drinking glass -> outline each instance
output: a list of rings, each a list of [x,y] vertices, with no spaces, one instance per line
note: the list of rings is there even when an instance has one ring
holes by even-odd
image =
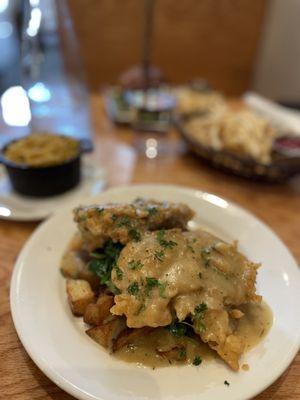
[[[90,134],[89,101],[78,45],[66,0],[25,0],[21,58],[22,84],[28,95],[32,117],[31,126],[31,131],[49,131],[81,138],[88,138]]]

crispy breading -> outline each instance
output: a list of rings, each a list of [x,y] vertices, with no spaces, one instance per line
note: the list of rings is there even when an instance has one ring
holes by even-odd
[[[74,219],[77,223],[85,246],[88,250],[92,250],[105,244],[109,239],[125,244],[132,240],[139,240],[141,234],[147,231],[151,231],[163,228],[175,228],[186,229],[187,223],[193,216],[194,212],[187,206],[180,203],[160,202],[152,200],[137,199],[132,204],[108,204],[99,206],[95,205],[87,207],[79,207],[74,210]]]
[[[235,335],[234,334],[230,326],[228,313],[224,310],[206,310],[203,320],[203,329],[199,329],[195,328],[196,332],[200,335],[201,339],[217,352],[222,359],[234,370],[239,370],[239,359],[244,350],[244,344],[241,338]]]

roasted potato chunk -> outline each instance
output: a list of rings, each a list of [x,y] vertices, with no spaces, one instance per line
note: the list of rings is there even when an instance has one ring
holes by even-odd
[[[101,325],[91,328],[86,331],[87,335],[93,339],[97,343],[108,349],[112,348],[114,338],[118,336],[118,335],[125,327],[125,321],[121,318],[116,318],[103,325]]]
[[[68,278],[76,279],[79,278],[79,272],[84,268],[85,264],[85,262],[81,256],[81,253],[77,251],[72,250],[65,253],[62,258],[60,268],[61,266],[61,271],[64,276]]]
[[[88,281],[93,289],[96,290],[100,287],[100,281],[98,277],[89,270],[88,263],[89,259],[89,255],[86,251],[82,250],[70,250],[63,255],[60,266],[62,274],[67,278],[76,279],[82,279]]]
[[[114,297],[106,294],[101,294],[103,295],[100,295],[96,303],[89,304],[86,308],[84,315],[84,322],[90,325],[95,326],[101,325],[107,318],[111,316],[110,309],[113,306],[114,302]]]
[[[113,343],[113,350],[114,352],[131,343],[140,337],[147,334],[154,329],[150,327],[143,327],[145,328],[133,329],[128,328],[124,330],[123,330]]]
[[[187,356],[186,355],[186,350],[184,346],[176,346],[171,349],[166,351],[162,351],[158,349],[156,351],[158,355],[166,359],[170,362],[175,361],[185,361]]]
[[[82,316],[85,311],[87,306],[95,300],[95,296],[92,290],[90,285],[88,281],[83,280],[75,279],[77,280],[72,279],[68,279],[66,283],[66,287],[68,298],[73,314],[77,316]]]

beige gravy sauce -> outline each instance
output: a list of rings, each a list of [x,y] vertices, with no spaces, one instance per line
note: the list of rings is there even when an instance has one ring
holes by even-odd
[[[161,328],[156,328],[153,332],[141,338],[139,338],[115,353],[116,357],[124,361],[129,362],[136,363],[154,368],[161,367],[184,362],[192,364],[196,357],[201,357],[203,362],[213,358],[218,357],[216,353],[208,347],[208,345],[195,338],[182,337],[178,339],[171,335],[167,329]],[[246,351],[258,344],[268,333],[272,325],[273,317],[272,312],[267,304],[263,302],[259,304],[252,303],[240,308],[245,314],[237,323],[236,334],[244,339],[246,347]],[[178,360],[169,361],[167,353],[163,353],[171,348],[178,350]],[[184,348],[185,352],[181,350]]]
[[[270,308],[264,301],[260,303],[250,303],[240,308],[245,313],[244,317],[240,319],[237,328],[236,332],[238,336],[243,337],[246,345],[246,351],[249,350],[255,346],[266,336],[270,329],[272,325],[273,321],[273,316],[272,312]]]

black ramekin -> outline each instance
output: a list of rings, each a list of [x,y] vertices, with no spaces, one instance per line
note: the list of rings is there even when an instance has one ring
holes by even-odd
[[[23,195],[37,197],[47,197],[61,194],[73,188],[79,184],[81,177],[81,156],[83,152],[88,152],[92,150],[92,146],[90,142],[85,140],[80,141],[80,148],[77,156],[60,164],[51,166],[41,167],[34,167],[18,164],[10,161],[5,158],[5,151],[7,148],[13,141],[6,144],[0,152],[0,161],[5,167],[12,186],[15,191]]]

